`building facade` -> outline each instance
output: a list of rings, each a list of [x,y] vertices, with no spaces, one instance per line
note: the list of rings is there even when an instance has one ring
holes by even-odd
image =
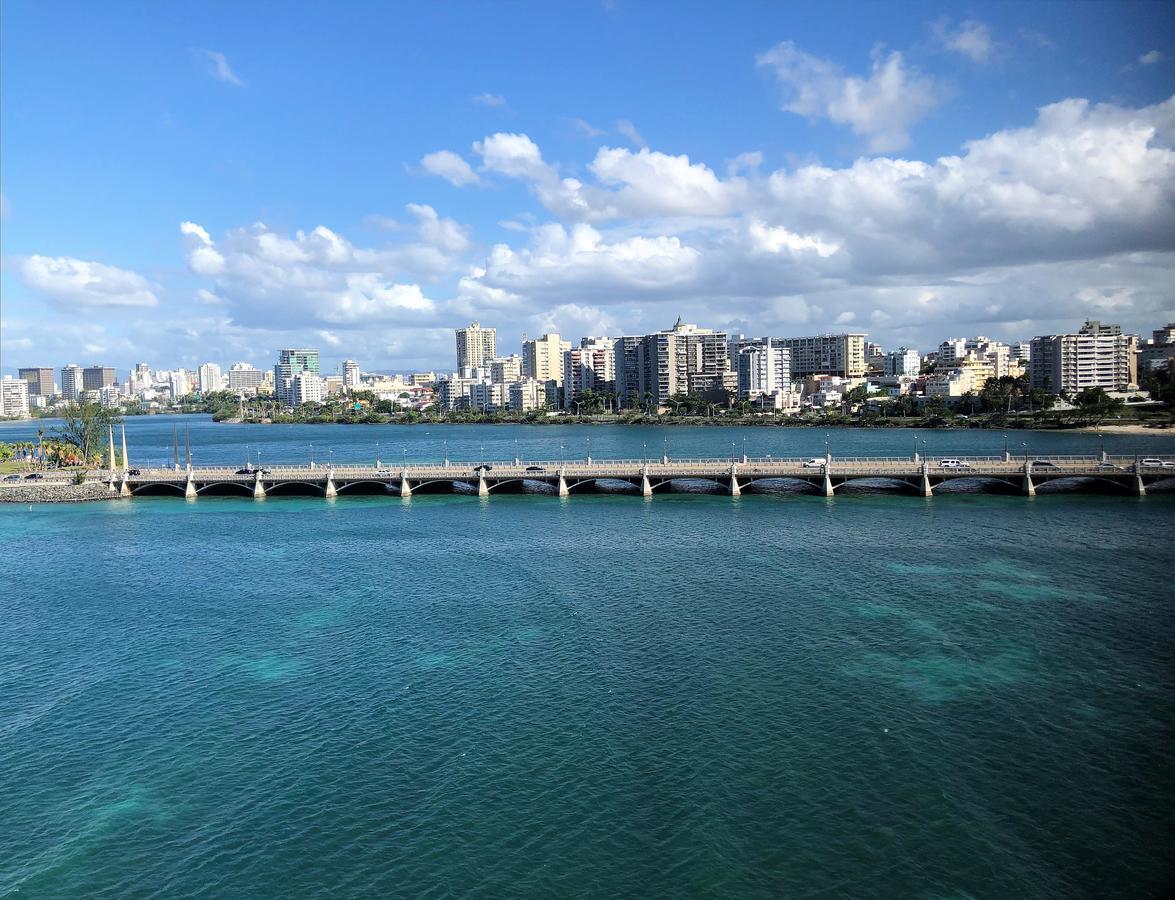
[[[351,360],[345,360],[342,365],[343,373],[343,384],[348,388],[359,388],[361,380],[361,372],[359,364],[355,361]]]
[[[54,369],[45,367],[38,367],[34,368],[20,368],[17,375],[28,383],[28,392],[30,396],[49,397],[56,393],[54,375]]]
[[[62,397],[67,401],[78,401],[82,396],[84,391],[83,376],[83,369],[79,366],[71,364],[61,368],[61,385]]]
[[[571,349],[571,343],[562,339],[558,333],[549,333],[532,340],[524,339],[522,346],[522,375],[543,382],[553,381],[558,386],[562,386],[563,370],[563,355]]]
[[[1123,334],[1119,325],[1107,325],[1095,320],[1089,320],[1074,334],[1038,336],[1031,341],[1029,370],[1031,387],[1053,393],[1076,393],[1086,389],[1099,387],[1111,391],[1126,390],[1131,384],[1132,342],[1129,336]]]
[[[789,390],[791,381],[790,352],[782,343],[780,339],[768,337],[748,342],[741,342],[737,357],[738,387],[739,399],[746,400]]]
[[[82,387],[84,391],[99,391],[103,388],[114,385],[116,381],[116,371],[113,367],[91,366],[82,370]]]
[[[256,395],[263,382],[264,373],[247,363],[241,362],[231,366],[227,376],[229,390],[241,396],[247,397]]]
[[[479,367],[486,364],[496,356],[496,328],[482,328],[478,322],[473,322],[470,326],[456,330],[456,350],[458,371],[467,367]]]
[[[866,372],[865,347],[865,335],[861,333],[845,333],[782,339],[782,343],[790,352],[791,371],[794,377],[803,377],[820,374],[835,375],[846,378],[862,378]]]
[[[0,382],[0,416],[16,418],[27,418],[29,414],[29,382],[24,378],[15,378],[6,375]]]
[[[291,407],[296,405],[294,390],[294,378],[304,371],[314,375],[320,375],[320,364],[319,351],[315,349],[284,349],[279,351],[279,359],[274,368],[274,397],[277,402]]]
[[[583,393],[589,390],[595,393],[614,393],[616,373],[614,338],[589,338],[581,339],[581,345],[564,353],[562,384],[564,409],[570,409],[581,400]]]

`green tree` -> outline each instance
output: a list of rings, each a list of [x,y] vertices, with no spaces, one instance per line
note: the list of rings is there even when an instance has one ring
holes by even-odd
[[[83,463],[88,463],[100,456],[103,445],[108,439],[108,429],[113,426],[122,422],[122,418],[115,410],[104,407],[98,403],[90,401],[72,402],[59,414],[64,423],[54,430],[54,436],[63,442],[77,449]]]

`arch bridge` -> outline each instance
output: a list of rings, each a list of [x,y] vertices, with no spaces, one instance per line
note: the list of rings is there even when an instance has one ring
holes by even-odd
[[[458,492],[487,497],[497,493],[528,491],[564,496],[594,490],[602,483],[626,485],[643,496],[672,491],[686,482],[706,482],[734,496],[768,482],[788,481],[806,484],[812,492],[832,498],[844,485],[881,480],[928,498],[944,483],[964,479],[979,480],[1004,490],[1034,495],[1039,484],[1071,478],[1078,487],[1098,485],[1143,497],[1149,484],[1175,477],[1175,460],[1156,461],[1102,454],[1097,456],[1050,456],[1019,460],[1006,456],[969,456],[942,460],[884,457],[825,457],[817,459],[795,459],[734,457],[671,460],[607,459],[568,461],[498,461],[408,465],[396,468],[356,465],[318,466],[276,466],[257,469],[220,467],[132,469],[100,474],[121,495],[168,494],[193,498],[213,494],[262,497],[295,494],[328,497],[376,493],[410,497],[417,493]]]

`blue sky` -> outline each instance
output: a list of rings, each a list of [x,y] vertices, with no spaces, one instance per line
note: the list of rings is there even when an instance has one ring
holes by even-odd
[[[421,4],[61,4],[7,3],[1,8],[0,219],[0,369],[25,365],[271,363],[278,346],[319,345],[329,365],[351,356],[373,370],[452,366],[452,328],[475,318],[499,328],[499,347],[516,351],[522,333],[621,334],[667,327],[677,316],[738,332],[792,335],[853,328],[884,343],[929,349],[946,336],[983,333],[1009,340],[1072,327],[1090,315],[1144,332],[1174,318],[1175,182],[1175,12],[1162,3],[860,4],[616,3]]]

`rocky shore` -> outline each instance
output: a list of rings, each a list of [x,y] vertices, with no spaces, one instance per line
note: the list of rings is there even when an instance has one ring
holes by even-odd
[[[118,494],[110,492],[108,485],[101,482],[89,482],[81,485],[61,482],[44,482],[36,483],[0,484],[0,503],[80,502],[117,499]]]

